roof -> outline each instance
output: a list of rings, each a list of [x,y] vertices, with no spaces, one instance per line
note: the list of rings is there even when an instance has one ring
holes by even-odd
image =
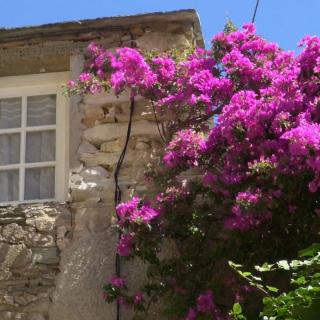
[[[183,10],[167,12],[161,12],[142,14],[127,16],[107,17],[103,18],[80,20],[76,21],[47,24],[36,26],[32,26],[13,28],[4,28],[0,29],[0,45],[7,47],[15,46],[32,40],[33,45],[37,39],[40,42],[47,40],[53,41],[61,39],[62,36],[64,40],[76,40],[75,38],[79,37],[79,41],[90,40],[90,33],[99,31],[100,30],[105,32],[126,30],[129,27],[133,25],[142,25],[158,23],[178,22],[183,23],[192,23],[194,27],[195,36],[200,43],[203,42],[199,17],[196,11],[192,9],[186,9],[188,10]],[[96,38],[96,34],[91,36]]]

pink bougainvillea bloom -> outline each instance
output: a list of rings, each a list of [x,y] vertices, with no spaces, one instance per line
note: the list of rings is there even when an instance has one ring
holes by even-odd
[[[133,250],[134,238],[134,233],[129,233],[131,234],[122,234],[117,247],[117,251],[120,256],[122,256],[126,257],[131,255]]]
[[[204,294],[199,295],[199,296],[197,299],[197,308],[198,312],[206,314],[210,314],[214,312],[215,306],[214,301],[213,294],[211,290],[207,290]]]
[[[135,293],[133,303],[135,304],[133,305],[137,305],[140,304],[143,300],[144,296],[142,292],[140,291],[139,291]]]
[[[83,82],[87,82],[92,80],[92,75],[89,73],[88,73],[84,72],[86,73],[81,73],[79,77],[79,80]]]
[[[192,308],[190,308],[186,317],[185,320],[196,320],[197,316],[197,312]]]
[[[123,288],[126,284],[126,280],[125,279],[121,277],[113,276],[111,279],[110,283],[114,286],[119,288]]]

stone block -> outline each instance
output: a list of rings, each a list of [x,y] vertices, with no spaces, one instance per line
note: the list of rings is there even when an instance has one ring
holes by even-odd
[[[114,213],[114,207],[112,207],[100,204],[96,204],[95,206],[91,206],[87,207],[86,206],[78,208],[74,210],[75,221],[75,225],[74,230],[75,236],[82,235],[87,232],[101,232],[105,231],[110,227],[111,223],[111,218]]]
[[[26,245],[28,245],[30,247],[53,247],[56,245],[54,235],[48,234],[44,234],[34,231],[29,230],[27,233],[26,240]]]
[[[103,142],[110,141],[125,137],[127,132],[127,123],[112,123],[108,124],[104,124],[98,125],[92,128],[90,128],[84,131],[84,138],[96,146],[100,146]],[[146,136],[157,137],[158,133],[156,124],[146,120],[140,120],[133,123],[132,126],[131,136],[136,136],[141,135]]]
[[[0,243],[0,270],[5,272],[11,268],[18,268],[24,266],[26,267],[31,261],[31,254],[30,250],[26,248],[25,244],[10,245],[6,243]]]
[[[19,224],[24,224],[26,220],[24,215],[17,215],[13,212],[14,213],[8,212],[1,212],[0,215],[0,225],[5,225],[14,223]]]
[[[116,152],[120,152],[123,150],[125,142],[125,138],[121,138],[111,141],[109,141],[102,143],[100,148],[101,152],[110,153]]]
[[[84,166],[90,167],[99,165],[104,167],[108,169],[109,171],[113,170],[118,162],[121,152],[113,153],[108,153],[100,152],[96,154],[84,154],[80,157],[80,161],[81,161],[86,165]],[[151,156],[149,150],[141,150],[133,151],[129,150],[125,156],[123,163],[123,167],[137,164],[138,165],[145,164],[149,161]]]
[[[86,94],[83,99],[83,103],[87,105],[100,107],[107,104],[111,103],[118,102],[128,101],[130,96],[129,92],[125,92],[118,96],[118,97],[114,95],[111,90],[111,92],[109,93],[103,93],[105,92],[94,94],[95,95],[90,94]]]
[[[83,183],[78,186],[74,186],[71,190],[71,194],[72,202],[80,202],[87,201],[90,199],[98,199],[102,201],[113,201],[114,193],[113,195],[114,189],[114,183],[113,179],[104,179],[100,181],[95,183],[92,182],[88,183]]]
[[[99,121],[105,117],[103,109],[99,106],[95,105],[85,105],[84,108],[84,118],[82,119],[82,123],[87,127],[93,127],[98,119]]]
[[[138,150],[146,150],[150,149],[150,145],[148,143],[144,142],[137,142],[135,146],[135,149]]]
[[[59,262],[59,255],[58,251],[56,247],[51,247],[53,248],[32,248],[32,263],[35,264],[53,265],[57,265]]]
[[[95,153],[99,150],[96,147],[87,141],[82,141],[78,149],[78,154],[87,153]]]
[[[54,217],[44,216],[35,219],[35,226],[38,231],[45,232],[51,232],[54,230],[55,222],[56,219]]]
[[[92,167],[101,166],[108,169],[109,171],[113,169],[112,168],[117,162],[119,158],[119,153],[111,153],[99,152],[95,154],[82,154],[80,157],[80,161],[83,162],[86,167]]]
[[[47,315],[51,302],[49,298],[40,298],[42,299],[38,299],[32,303],[24,307],[23,310],[26,313],[39,313]]]
[[[30,226],[36,227],[36,221],[39,220],[46,220],[51,221],[50,217],[51,218],[55,218],[59,217],[64,210],[64,206],[56,204],[32,204],[34,205],[30,206],[25,205],[24,207],[26,218],[26,224]]]
[[[135,37],[139,37],[143,35],[145,31],[144,30],[142,27],[136,26],[134,26],[130,28],[130,30],[131,34],[135,36]]]
[[[11,266],[10,265],[11,269],[16,269],[27,268],[31,263],[31,261],[32,253],[30,249],[24,247],[15,258]]]
[[[184,34],[170,34],[163,32],[159,32],[156,31],[152,32],[146,32],[139,38],[136,41],[138,47],[145,50],[161,50],[159,51],[174,49],[172,48],[183,49],[190,47],[191,43]]]
[[[37,300],[38,300],[38,296],[35,294],[31,294],[27,292],[15,292],[17,293],[13,293],[13,295],[14,303],[20,306],[25,306]]]
[[[23,228],[23,227],[15,223],[13,223],[4,226],[0,228],[0,239],[2,242],[15,243],[20,243],[24,241],[27,235],[27,233]]]

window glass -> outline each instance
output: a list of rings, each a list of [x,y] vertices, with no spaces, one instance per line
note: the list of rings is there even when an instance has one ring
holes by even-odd
[[[3,170],[5,171],[0,171],[0,202],[4,202],[15,201],[19,200],[19,170]]]
[[[55,149],[56,151],[55,142],[55,133],[54,129],[49,131],[45,131],[27,132],[26,139],[26,155],[25,159],[27,163],[39,162],[50,161],[55,161]]]
[[[20,97],[16,98],[0,99],[0,129],[17,128],[21,127],[21,101],[22,101]]]
[[[13,133],[11,134],[0,134],[0,165],[3,165],[16,164],[20,162],[20,133]]]
[[[54,198],[55,188],[55,169],[51,167],[46,167],[44,168],[34,168],[26,169],[25,176],[25,200],[44,199],[49,199]]]
[[[32,96],[27,98],[27,126],[55,125],[56,121],[56,95],[42,95],[40,96]]]

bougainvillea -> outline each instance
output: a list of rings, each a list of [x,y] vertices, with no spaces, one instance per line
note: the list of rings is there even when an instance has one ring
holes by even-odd
[[[151,302],[159,298],[167,301],[165,311],[168,319],[230,319],[229,311],[234,302],[244,303],[252,317],[256,319],[259,305],[247,299],[248,292],[258,295],[239,280],[228,266],[227,260],[237,261],[248,266],[271,259],[291,258],[317,236],[318,226],[320,173],[320,38],[307,36],[300,44],[303,48],[299,55],[281,50],[277,45],[269,42],[257,35],[253,24],[247,24],[241,30],[221,32],[213,38],[211,50],[195,49],[184,55],[170,52],[144,55],[134,48],[120,48],[113,54],[94,44],[89,45],[87,65],[77,81],[71,81],[68,86],[69,93],[94,93],[105,90],[112,90],[117,94],[129,89],[132,97],[139,95],[150,101],[159,115],[170,115],[165,122],[167,145],[163,158],[162,167],[156,167],[149,177],[159,190],[159,194],[148,201],[137,197],[118,206],[119,228],[122,233],[118,246],[118,253],[123,257],[140,259],[148,263],[150,271],[145,284],[138,293],[132,293],[125,283],[114,279],[105,287],[107,301],[119,300],[134,307],[137,312],[147,312]],[[176,246],[174,257],[166,258],[158,254],[167,240],[174,241]],[[191,169],[198,173],[182,180],[183,173]]]

